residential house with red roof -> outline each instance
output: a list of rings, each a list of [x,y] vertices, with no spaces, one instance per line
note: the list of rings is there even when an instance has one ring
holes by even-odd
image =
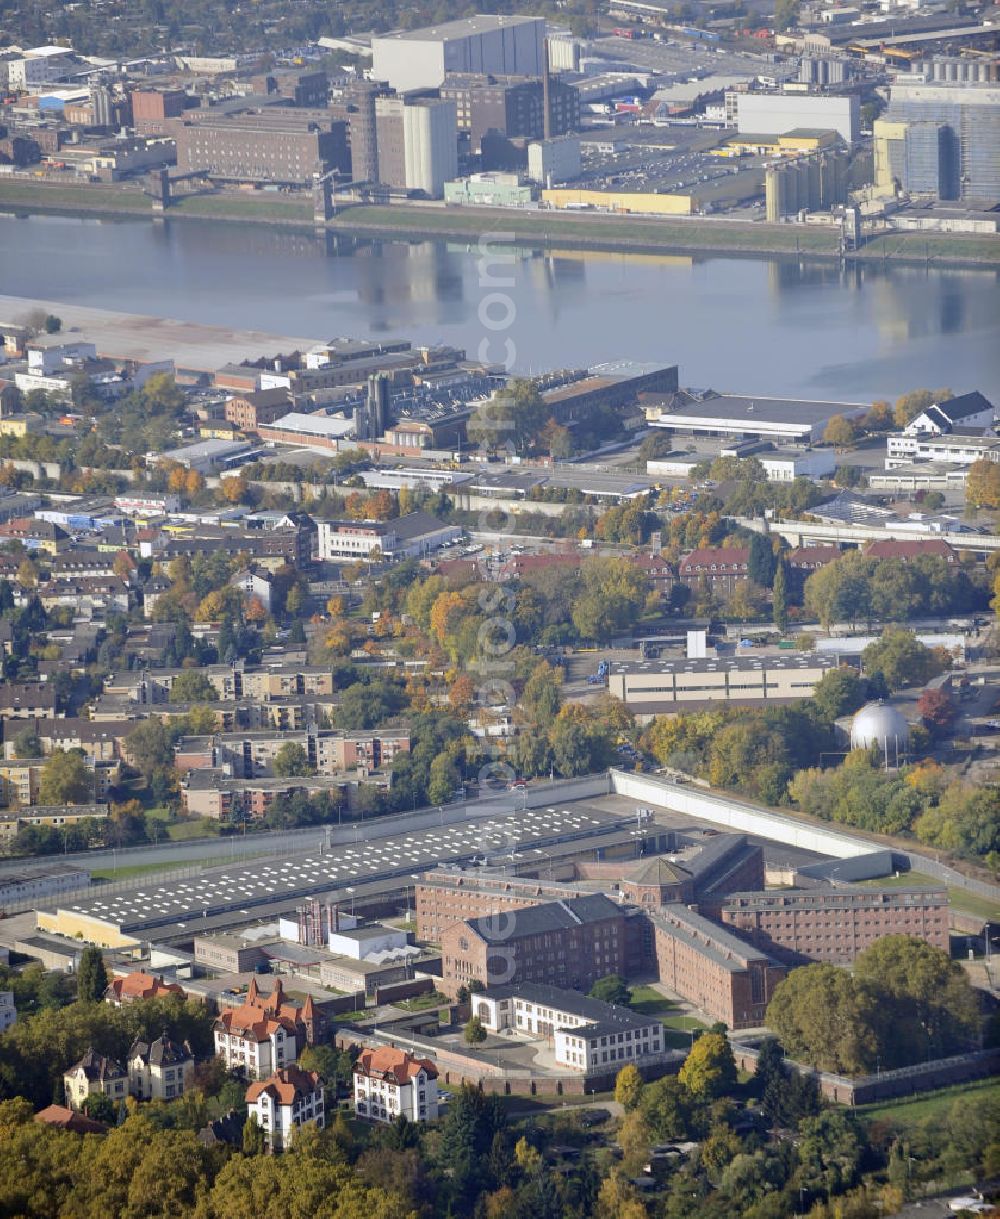
[[[728,594],[732,592],[736,584],[749,579],[749,547],[700,547],[681,558],[679,565],[679,580],[693,590],[697,588],[701,581],[705,581],[713,591]]]
[[[386,1046],[362,1051],[354,1067],[354,1107],[357,1116],[374,1121],[391,1122],[403,1114],[413,1122],[437,1119],[438,1113],[437,1068],[431,1060],[419,1058],[396,1048]]]
[[[250,983],[244,1002],[239,1006],[223,1010],[213,1027],[216,1055],[223,1058],[227,1069],[241,1071],[251,1078],[262,1079],[295,1062],[299,1051],[304,1045],[313,1043],[316,1030],[316,1012],[312,997],[307,996],[301,1008],[285,996],[280,978],[276,978],[271,994],[262,997],[255,977]]]
[[[958,555],[950,544],[940,538],[928,538],[924,539],[889,539],[870,542],[864,549],[866,557],[881,559],[893,559],[910,560],[921,557],[928,556],[942,559],[949,565],[958,565]]]
[[[53,1104],[40,1111],[34,1115],[34,1121],[59,1129],[84,1134],[107,1134],[108,1126],[104,1123],[90,1118],[67,1107]]]
[[[114,977],[104,994],[105,1001],[117,1007],[141,999],[161,998],[174,993],[184,999],[186,994],[182,987],[175,983],[166,983],[162,976],[154,976],[141,971],[135,971],[121,977]]]
[[[321,1129],[325,1124],[324,1088],[317,1073],[292,1065],[277,1070],[267,1077],[251,1084],[246,1093],[248,1114],[254,1114],[264,1134],[265,1144],[270,1152],[275,1153],[289,1146],[294,1139],[296,1130],[303,1125],[313,1121]]]

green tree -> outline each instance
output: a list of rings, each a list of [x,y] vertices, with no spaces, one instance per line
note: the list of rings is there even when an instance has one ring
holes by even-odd
[[[14,757],[19,760],[40,758],[42,752],[42,746],[40,738],[33,729],[23,729],[14,738]]]
[[[589,992],[590,997],[615,1006],[628,1007],[632,1000],[632,993],[623,977],[617,974],[611,974],[596,980]]]
[[[633,626],[644,608],[649,587],[647,578],[630,560],[615,558],[598,558],[588,561],[581,570],[582,591],[573,604],[572,621],[581,638],[601,642],[608,642],[612,636]]]
[[[196,668],[186,668],[181,670],[173,680],[170,689],[169,698],[171,703],[204,703],[217,701],[219,697],[217,690],[206,676]]]
[[[866,695],[865,683],[852,668],[841,666],[826,673],[817,684],[812,695],[812,701],[823,719],[831,721],[854,712],[863,705]]]
[[[544,730],[548,729],[558,715],[561,705],[562,668],[555,668],[544,660],[537,664],[525,685],[520,702],[521,708],[532,724]]]
[[[434,804],[440,804],[450,802],[461,781],[461,776],[458,768],[453,758],[446,753],[441,753],[433,759],[430,765],[427,793],[429,801]]]
[[[479,1044],[487,1039],[487,1032],[482,1023],[480,1017],[473,1015],[464,1027],[463,1034],[465,1041],[470,1045]]]
[[[104,1093],[91,1093],[84,1101],[82,1106],[85,1113],[94,1120],[103,1122],[110,1125],[116,1121],[117,1111],[114,1101]]]
[[[732,1048],[724,1033],[706,1032],[695,1041],[679,1071],[678,1078],[693,1098],[707,1100],[722,1096],[734,1088],[737,1080],[737,1070]]]
[[[79,1000],[86,1002],[97,1002],[103,999],[109,984],[108,976],[102,952],[98,947],[88,945],[82,951],[77,976],[77,993]]]
[[[776,30],[784,31],[796,25],[800,6],[799,0],[776,0],[774,18]]]
[[[768,589],[772,587],[777,568],[777,560],[771,539],[767,536],[755,532],[750,535],[748,546],[748,571],[749,581],[759,589]]]
[[[170,728],[158,716],[139,721],[129,732],[125,739],[126,755],[130,761],[142,774],[148,783],[157,771],[164,771],[172,768],[174,757],[174,740]]]
[[[275,776],[280,777],[295,777],[307,775],[313,772],[306,750],[299,742],[291,741],[285,741],[276,752],[272,762],[272,769]]]
[[[852,1116],[840,1110],[828,1109],[812,1117],[805,1118],[799,1125],[798,1138],[798,1183],[811,1193],[840,1194],[854,1184],[858,1174],[864,1146],[863,1138]]]
[[[790,1056],[824,1070],[853,1074],[874,1068],[878,1046],[878,1004],[876,998],[849,974],[830,964],[821,963],[795,969],[776,987],[766,1014],[767,1027],[774,1031]]]
[[[74,751],[54,750],[42,769],[39,782],[39,802],[46,805],[77,804],[87,802],[91,797],[93,789],[93,777],[82,754]]]
[[[644,1086],[641,1097],[640,1108],[653,1139],[686,1139],[692,1131],[695,1102],[685,1086],[676,1076],[668,1076]]]
[[[974,1046],[979,1023],[979,1006],[976,994],[960,964],[951,960],[947,952],[920,939],[904,935],[892,935],[881,938],[858,956],[854,967],[855,979],[879,996],[881,1016],[887,1030],[879,1045],[889,1065],[919,1061],[928,1055],[938,1057]]]
[[[62,329],[62,322],[60,318],[53,314],[47,314],[44,320],[44,328],[47,334],[56,334]]]
[[[913,632],[902,628],[889,628],[862,652],[862,665],[865,672],[870,675],[881,674],[889,690],[896,691],[906,686],[924,685],[943,670],[943,665],[940,657],[917,640]]]
[[[772,593],[772,620],[777,631],[782,635],[787,632],[789,622],[787,596],[787,581],[785,565],[779,559],[775,572]]]
[[[839,414],[831,417],[825,429],[823,438],[825,443],[837,448],[844,448],[850,445],[856,439],[856,430],[854,422]]]
[[[249,1157],[262,1155],[265,1149],[265,1140],[263,1130],[259,1124],[256,1112],[250,1112],[247,1117],[243,1127],[242,1148],[243,1155]]]

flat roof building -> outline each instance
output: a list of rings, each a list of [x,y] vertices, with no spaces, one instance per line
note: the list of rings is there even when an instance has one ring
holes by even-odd
[[[719,703],[733,703],[755,705],[779,705],[810,697],[821,678],[840,663],[837,656],[810,654],[690,659],[612,662],[609,677],[609,693],[624,703],[640,721],[662,714],[680,713]]]
[[[676,394],[668,401],[648,404],[646,408],[647,421],[653,426],[667,429],[673,432],[727,437],[758,438],[805,443],[820,441],[830,419],[837,415],[856,420],[868,412],[867,404],[769,398],[715,393],[711,390],[697,394],[689,392]]]
[[[443,84],[448,73],[469,73],[541,77],[544,59],[545,20],[540,17],[478,15],[428,27],[372,38],[372,80],[385,81],[396,91],[437,88]]]
[[[291,110],[268,109],[257,114],[244,114],[188,122],[177,120],[175,128],[178,173],[205,171],[211,177],[232,181],[303,186],[310,184],[315,175],[350,166],[345,123],[331,118],[322,123],[314,117],[315,112],[304,115]]]

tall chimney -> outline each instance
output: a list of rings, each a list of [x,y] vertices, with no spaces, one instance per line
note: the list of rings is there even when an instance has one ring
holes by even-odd
[[[550,85],[549,40],[546,36],[543,43],[543,74],[542,78],[543,90],[543,137],[546,141],[552,137]]]

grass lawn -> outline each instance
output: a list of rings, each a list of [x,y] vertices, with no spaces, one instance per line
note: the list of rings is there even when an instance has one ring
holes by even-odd
[[[219,830],[218,823],[207,819],[178,821],[170,823],[168,827],[168,835],[171,841],[182,841],[200,838],[215,838],[219,836]]]
[[[1000,905],[992,900],[953,886],[947,886],[950,904],[957,911],[992,920],[1000,920]],[[916,872],[909,872],[894,876],[858,882],[866,887],[895,888],[926,885],[939,887],[941,883],[929,876]]]
[[[687,1048],[691,1045],[690,1031],[704,1029],[705,1025],[694,1017],[684,1014],[680,1009],[680,1005],[649,986],[640,985],[631,987],[633,997],[631,1008],[638,1013],[659,1018],[665,1027],[665,1041],[667,1048]]]
[[[449,999],[442,994],[434,992],[426,994],[418,995],[411,998],[401,1000],[391,1005],[405,1011],[416,1012],[439,1008],[447,1004]]]
[[[195,866],[215,862],[208,859],[198,859],[180,862],[176,861],[155,864],[137,865],[121,865],[116,869],[112,867],[99,868],[92,871],[93,879],[120,880],[161,872],[174,871]]]
[[[956,1099],[968,1100],[991,1099],[1000,1100],[1000,1079],[985,1079],[942,1089],[913,1098],[906,1098],[857,1107],[857,1112],[866,1122],[886,1121],[901,1128],[913,1127],[928,1118],[943,1117],[951,1107]]]
[[[180,868],[189,868],[189,863],[178,863],[175,858],[171,863],[156,863],[118,864],[118,868],[95,868],[90,874],[96,880],[127,880],[132,876],[143,876],[158,872],[176,872]],[[201,859],[196,861],[192,860],[190,864],[206,862]]]

